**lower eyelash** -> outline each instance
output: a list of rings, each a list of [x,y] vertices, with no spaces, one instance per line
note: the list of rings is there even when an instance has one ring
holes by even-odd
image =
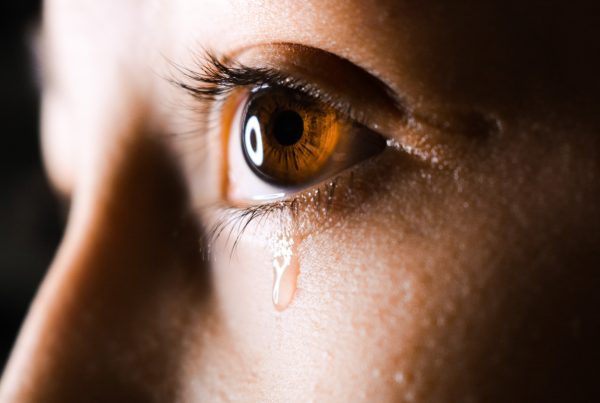
[[[266,85],[283,87],[301,92],[307,96],[324,103],[353,120],[365,125],[365,119],[348,104],[310,84],[272,69],[251,68],[229,60],[222,60],[208,52],[195,70],[174,65],[181,79],[169,79],[172,83],[183,89],[199,101],[199,112],[203,116],[202,127],[205,134],[205,139],[217,133],[216,139],[220,139],[217,129],[218,121],[212,121],[211,110],[220,111],[223,106],[223,101],[236,90],[254,88]],[[340,172],[335,178],[285,199],[246,207],[232,207],[224,201],[208,206],[200,207],[199,211],[206,217],[216,217],[205,221],[211,223],[206,238],[207,250],[209,254],[217,240],[226,236],[226,244],[231,246],[230,256],[232,256],[241,238],[252,223],[258,223],[279,217],[283,225],[285,217],[290,217],[293,226],[290,230],[296,233],[300,231],[301,224],[315,222],[320,226],[327,221],[332,209],[340,203],[335,196],[340,178],[352,178],[352,169],[344,174]],[[313,225],[304,225],[305,230]],[[350,189],[351,183],[343,188]]]
[[[245,207],[233,207],[221,204],[203,208],[210,209],[213,214],[216,212],[217,217],[208,232],[207,240],[209,254],[214,245],[221,237],[226,236],[225,244],[231,246],[230,257],[232,257],[243,235],[252,223],[261,223],[265,220],[275,218],[279,215],[282,227],[284,224],[284,217],[290,217],[293,224],[292,232],[299,232],[301,224],[313,219],[317,222],[326,222],[333,208],[338,205],[335,198],[340,175],[331,180],[287,199]]]

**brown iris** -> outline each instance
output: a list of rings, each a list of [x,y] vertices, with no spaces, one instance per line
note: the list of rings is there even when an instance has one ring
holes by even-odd
[[[251,94],[245,111],[241,136],[242,150],[247,163],[256,174],[266,181],[275,185],[289,187],[307,184],[320,179],[321,175],[332,162],[331,156],[335,153],[343,133],[350,130],[351,123],[346,119],[341,118],[334,109],[307,99],[305,95],[292,90],[273,88],[264,88]]]

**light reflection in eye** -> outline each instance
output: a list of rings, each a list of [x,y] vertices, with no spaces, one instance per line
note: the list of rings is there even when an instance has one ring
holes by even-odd
[[[254,164],[258,166],[262,165],[264,158],[262,135],[260,125],[260,123],[255,115],[249,118],[246,124],[245,132],[244,137],[244,145],[247,154]]]
[[[282,199],[307,188],[383,151],[387,147],[384,138],[337,111],[326,103],[310,97],[298,91],[279,87],[264,87],[245,96],[243,100],[235,103],[236,109],[230,124],[225,127],[228,144],[227,173],[227,185],[224,196],[230,202],[243,204],[254,201],[268,202]]]

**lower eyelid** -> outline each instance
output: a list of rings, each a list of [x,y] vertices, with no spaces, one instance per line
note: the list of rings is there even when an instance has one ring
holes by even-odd
[[[382,168],[378,162],[378,158],[392,159],[395,151],[390,149],[381,155],[367,162],[368,167],[358,166],[350,168],[329,179],[300,192],[289,195],[280,200],[260,203],[255,205],[237,206],[228,203],[217,208],[212,214],[211,226],[212,242],[216,241],[222,235],[226,233],[233,249],[247,230],[263,231],[263,225],[276,222],[278,227],[285,226],[287,231],[296,236],[303,237],[311,233],[322,231],[339,223],[349,214],[356,214],[358,206],[372,196],[385,197],[381,190],[385,188],[388,180]],[[368,177],[377,177],[378,181],[374,184]],[[364,184],[368,184],[366,189]]]
[[[214,243],[226,234],[233,253],[237,244],[246,231],[252,228],[261,230],[266,221],[276,220],[273,222],[288,224],[287,231],[297,236],[304,236],[308,233],[313,232],[317,226],[321,230],[335,222],[331,214],[335,206],[336,191],[339,189],[338,178],[334,178],[311,189],[284,199],[272,202],[243,207],[222,206],[209,213],[210,218],[209,242]]]

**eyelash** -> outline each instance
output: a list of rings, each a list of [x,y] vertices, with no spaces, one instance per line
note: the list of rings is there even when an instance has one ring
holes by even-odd
[[[339,176],[319,186],[311,188],[310,195],[302,193],[291,198],[274,202],[239,208],[218,204],[219,210],[219,216],[208,232],[206,237],[209,249],[225,232],[227,236],[226,245],[233,238],[232,246],[230,252],[231,258],[243,234],[252,222],[260,223],[268,217],[272,218],[278,214],[283,225],[284,220],[283,215],[290,214],[293,223],[297,223],[302,208],[308,205],[314,206],[314,214],[318,217],[323,218],[328,216],[332,208],[336,206],[334,196],[338,188]],[[293,228],[291,232],[295,232],[298,228]]]
[[[203,111],[205,116],[215,108],[219,116],[225,99],[234,91],[243,88],[257,88],[265,86],[280,87],[297,91],[314,100],[327,105],[352,120],[364,124],[364,116],[354,110],[350,104],[322,90],[315,85],[290,76],[270,68],[254,68],[220,58],[207,51],[195,70],[174,65],[182,80],[168,80],[185,91],[201,103],[209,107]],[[324,183],[311,188],[309,192],[301,192],[287,199],[245,207],[233,207],[220,202],[207,206],[200,206],[200,209],[215,208],[219,211],[217,219],[207,233],[208,253],[213,245],[222,235],[227,234],[227,244],[234,238],[229,255],[232,256],[243,234],[252,222],[260,222],[277,214],[291,214],[294,223],[298,222],[300,208],[311,204],[320,215],[327,216],[334,205],[336,205],[334,196],[338,187],[339,175]],[[214,127],[209,118],[205,123],[209,128]]]
[[[221,59],[212,53],[206,52],[204,57],[198,61],[196,70],[174,65],[177,72],[182,76],[184,80],[169,80],[174,84],[198,100],[213,105],[220,102],[235,90],[245,87],[258,88],[263,86],[280,87],[297,91],[308,97],[325,104],[351,119],[366,126],[365,116],[352,108],[351,104],[323,90],[314,84],[291,76],[271,68],[255,68],[232,62],[226,59]]]

